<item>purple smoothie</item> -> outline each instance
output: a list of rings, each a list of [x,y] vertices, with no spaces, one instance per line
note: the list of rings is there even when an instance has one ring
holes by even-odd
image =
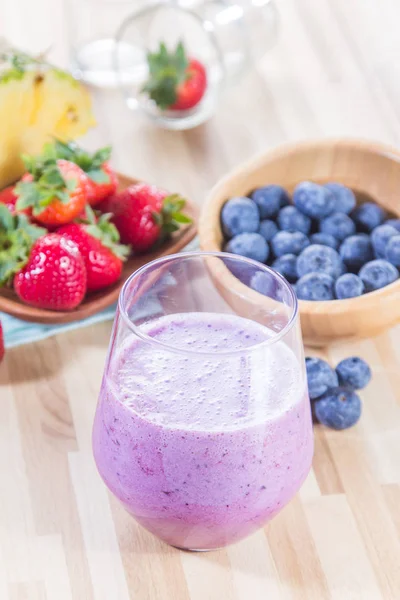
[[[302,369],[292,351],[281,340],[269,345],[270,330],[257,323],[236,316],[210,313],[188,313],[162,317],[144,328],[142,333],[165,345],[143,340],[132,334],[111,357],[103,381],[93,432],[94,455],[100,474],[109,488],[141,525],[171,545],[193,549],[212,549],[237,541],[253,532],[275,515],[296,493],[310,469],[313,447],[311,415]]]

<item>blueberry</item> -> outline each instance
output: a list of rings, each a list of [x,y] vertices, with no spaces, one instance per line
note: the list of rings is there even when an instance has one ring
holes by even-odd
[[[225,246],[224,251],[229,252],[257,260],[262,263],[265,263],[269,255],[269,246],[265,239],[259,233],[241,233],[230,240]]]
[[[222,228],[225,235],[230,238],[241,233],[250,233],[257,232],[260,224],[260,218],[258,209],[256,204],[248,198],[240,197],[229,199],[224,205],[221,212],[221,218]]]
[[[309,396],[312,401],[323,395],[328,389],[336,387],[339,385],[338,381],[338,377],[336,373],[326,361],[318,358],[306,357],[306,367],[307,377]]]
[[[370,233],[374,228],[382,224],[385,219],[385,211],[381,207],[376,204],[372,202],[367,202],[357,207],[351,215],[359,231]]]
[[[268,242],[275,236],[278,231],[279,231],[277,226],[274,221],[267,219],[261,221],[260,226],[258,231],[264,238]]]
[[[257,189],[251,194],[251,197],[257,205],[261,219],[275,218],[281,208],[289,203],[289,197],[285,189],[278,185],[268,185]]]
[[[310,236],[310,240],[312,244],[318,244],[325,245],[331,247],[336,250],[337,250],[339,245],[339,241],[334,237],[330,234],[317,232],[318,233],[315,233]]]
[[[297,296],[300,300],[321,301],[334,300],[334,279],[325,273],[313,272],[305,275],[298,280],[296,284],[296,292]]]
[[[303,233],[307,236],[310,231],[311,227],[311,219],[305,215],[300,212],[296,207],[292,206],[285,206],[279,213],[277,219],[278,224],[281,230],[293,232],[298,231]]]
[[[339,250],[340,255],[347,268],[351,271],[356,272],[367,262],[373,259],[373,249],[370,238],[367,234],[356,234],[345,239],[342,243]]]
[[[304,181],[296,186],[293,195],[293,202],[297,209],[302,213],[314,219],[320,220],[333,212],[334,208],[334,195],[325,187],[309,181]]]
[[[308,237],[304,234],[300,232],[279,231],[271,241],[271,246],[274,254],[277,258],[287,253],[299,255],[310,243]]]
[[[400,234],[391,238],[388,243],[386,247],[386,253],[385,251],[386,258],[389,262],[399,269],[400,269]]]
[[[354,234],[356,230],[355,224],[349,216],[343,213],[336,212],[331,215],[327,217],[320,222],[320,232],[332,235],[341,242],[346,238]]]
[[[307,246],[300,255],[297,260],[297,268],[298,276],[301,277],[311,272],[322,272],[330,276],[335,279],[343,273],[344,269],[343,263],[337,251],[332,248],[318,244]]]
[[[374,250],[376,258],[385,258],[385,252],[387,244],[389,239],[400,234],[394,227],[384,224],[377,227],[372,231],[371,236],[371,240]]]
[[[272,268],[281,274],[287,281],[291,283],[295,283],[298,279],[296,266],[297,256],[293,254],[289,253],[281,256],[275,260],[272,264]]]
[[[338,430],[346,429],[356,424],[361,415],[361,401],[358,395],[353,390],[337,387],[327,391],[322,397],[315,401],[313,406],[316,419],[322,424],[328,427]]]
[[[345,299],[350,298],[357,297],[363,294],[365,290],[364,284],[360,277],[352,273],[345,273],[338,278],[335,283],[335,292],[337,299]]]
[[[269,297],[275,298],[277,294],[277,284],[273,277],[267,273],[259,271],[257,271],[252,277],[250,281],[250,287],[259,293]]]
[[[396,268],[388,261],[381,259],[377,259],[367,263],[360,269],[359,275],[365,286],[367,292],[374,291],[392,283],[399,278],[399,274]]]
[[[359,390],[365,388],[371,379],[371,370],[368,364],[362,359],[358,357],[350,357],[343,360],[337,365],[336,370],[340,386],[355,390]]]
[[[355,196],[352,190],[342,184],[333,182],[332,183],[328,183],[324,186],[333,194],[335,202],[334,205],[334,211],[337,212],[348,214],[354,209],[356,205],[356,201]]]
[[[383,224],[389,225],[395,228],[399,233],[400,231],[400,219],[396,219],[392,218],[394,219],[389,219]]]

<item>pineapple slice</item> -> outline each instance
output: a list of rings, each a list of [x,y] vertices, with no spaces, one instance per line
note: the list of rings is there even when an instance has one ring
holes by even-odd
[[[22,153],[37,154],[41,152],[44,144],[54,137],[67,141],[83,135],[95,122],[92,112],[90,96],[87,90],[69,74],[44,62],[8,48],[3,43],[0,47],[0,189],[17,180],[25,170],[20,157]]]

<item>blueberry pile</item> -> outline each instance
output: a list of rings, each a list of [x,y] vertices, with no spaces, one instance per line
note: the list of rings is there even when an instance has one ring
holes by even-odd
[[[236,197],[227,201],[221,210],[221,222],[226,241],[224,248],[225,251],[251,258],[269,265],[284,276],[293,286],[299,299],[318,301],[353,298],[386,286],[399,278],[400,264],[400,219],[387,218],[385,211],[377,204],[370,202],[357,206],[353,191],[340,183],[329,183],[322,185],[307,181],[296,185],[291,202],[286,190],[278,185],[268,185],[255,190],[247,197]]]
[[[365,361],[358,357],[352,357],[342,360],[337,366],[335,370],[331,368],[329,364],[322,359],[307,357],[306,366],[309,394],[312,405],[314,418],[320,423],[331,428],[338,430],[346,429],[356,424],[360,417],[362,408],[361,401],[356,391],[365,388],[371,378],[371,369]]]

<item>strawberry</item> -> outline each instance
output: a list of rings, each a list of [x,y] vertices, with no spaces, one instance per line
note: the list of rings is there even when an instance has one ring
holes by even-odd
[[[86,190],[87,178],[84,172],[75,164],[63,159],[55,161],[41,157],[34,159],[30,157],[24,157],[24,161],[28,171],[22,178],[15,188],[15,193],[18,197],[16,205],[17,210],[30,208],[35,220],[49,227],[58,226],[70,222],[81,213],[87,203],[87,194]]]
[[[76,164],[84,171],[87,176],[87,184],[86,189],[87,195],[87,199],[90,205],[94,206],[116,191],[118,184],[118,179],[116,174],[108,163],[111,153],[111,148],[107,147],[100,149],[92,154],[86,151],[80,147],[74,142],[65,143],[59,140],[55,140],[53,144],[46,145],[44,152],[49,158],[58,159],[64,159]]]
[[[28,261],[31,249],[34,243],[42,236],[46,234],[46,230],[42,228],[30,223],[26,215],[13,212],[8,209],[6,205],[0,203],[0,286],[10,283],[14,275],[23,268]]]
[[[5,351],[4,339],[3,330],[1,322],[0,323],[0,363],[4,357]]]
[[[181,211],[185,204],[185,200],[176,194],[170,195],[156,187],[143,183],[130,186],[104,201],[100,206],[101,211],[112,214],[111,219],[120,233],[121,241],[131,245],[133,250],[138,253],[145,252],[154,246],[157,242],[161,243],[182,224],[190,223],[191,219],[184,215]]]
[[[189,110],[198,104],[204,96],[207,85],[207,75],[204,65],[196,59],[187,57],[183,43],[179,42],[174,52],[169,52],[165,44],[161,42],[158,52],[154,53],[148,52],[147,59],[150,77],[142,89],[156,104],[160,109],[179,110]]]
[[[15,205],[17,201],[17,197],[15,193],[14,192],[14,187],[16,186],[9,186],[0,191],[0,203],[4,204],[10,211],[14,213],[16,211],[15,206]]]
[[[14,289],[21,300],[30,305],[44,309],[64,311],[76,308],[82,301],[86,292],[86,270],[84,261],[76,244],[56,233],[50,233],[38,239],[33,246],[27,264],[14,278]]]
[[[121,277],[123,262],[129,253],[130,247],[118,244],[120,237],[117,229],[110,221],[111,214],[102,214],[97,220],[92,209],[87,205],[86,212],[87,216],[86,221],[66,225],[58,229],[57,233],[71,240],[77,244],[85,263],[87,274],[87,291],[95,291],[114,284]]]

